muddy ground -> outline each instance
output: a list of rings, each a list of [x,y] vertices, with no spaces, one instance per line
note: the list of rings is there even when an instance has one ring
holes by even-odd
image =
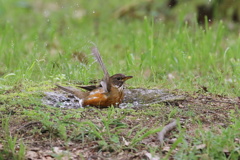
[[[83,109],[76,109],[78,101],[75,97],[55,89],[53,92],[46,92],[42,100],[46,104],[61,108],[61,115],[57,118],[63,123],[69,123],[65,130],[66,135],[61,135],[61,131],[58,127],[59,121],[51,117],[47,120],[53,123],[48,125],[44,120],[32,118],[35,116],[20,116],[24,111],[14,111],[10,109],[8,111],[11,115],[9,131],[12,136],[16,135],[27,146],[26,151],[26,159],[120,159],[124,160],[131,159],[150,159],[152,155],[148,152],[150,148],[155,148],[159,157],[165,157],[170,152],[170,148],[176,140],[181,129],[187,130],[184,137],[191,145],[192,137],[196,136],[196,129],[200,129],[208,130],[221,127],[226,128],[231,124],[232,113],[240,109],[240,97],[232,98],[224,96],[215,95],[202,91],[192,94],[176,91],[172,91],[141,89],[130,89],[126,90],[126,96],[120,110],[109,111],[112,109],[98,109],[90,107]],[[135,136],[142,131],[142,135],[151,129],[156,129],[169,123],[172,119],[176,119],[179,125],[166,136],[164,145],[161,147],[156,133],[152,133],[138,141]],[[43,113],[51,113],[50,116],[56,116],[56,110],[51,109],[42,107]],[[70,112],[81,115],[77,117],[73,116],[66,120],[62,118]],[[171,151],[170,158],[178,151],[178,147]],[[91,124],[95,124],[96,132],[94,132]],[[0,150],[3,154],[3,142],[0,146]],[[27,110],[34,110],[34,106],[30,106]],[[6,132],[2,131],[2,138],[6,136]],[[6,158],[12,153],[4,153]],[[204,146],[198,146],[200,149],[206,147]],[[97,132],[102,136],[96,136]],[[20,149],[18,144],[16,150]]]

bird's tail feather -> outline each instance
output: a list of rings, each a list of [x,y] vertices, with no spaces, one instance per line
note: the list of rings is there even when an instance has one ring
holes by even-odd
[[[78,91],[78,90],[74,88],[61,86],[57,84],[55,84],[57,87],[69,93],[73,94],[77,93],[75,92]]]

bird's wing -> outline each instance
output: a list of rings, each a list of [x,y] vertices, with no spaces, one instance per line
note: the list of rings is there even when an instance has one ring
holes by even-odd
[[[99,87],[96,85],[86,85],[84,86],[77,86],[77,87],[87,90],[87,91],[91,91]]]
[[[99,52],[97,48],[98,47],[93,47],[92,49],[92,53],[96,59],[97,61],[100,65],[104,73],[104,77],[100,84],[101,84],[103,88],[106,93],[109,92],[110,92],[110,86],[111,88],[109,81],[109,77],[110,77],[108,72],[103,62]]]

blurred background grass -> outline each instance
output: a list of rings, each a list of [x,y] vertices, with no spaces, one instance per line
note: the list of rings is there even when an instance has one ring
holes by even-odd
[[[144,87],[172,89],[181,89],[185,91],[196,91],[205,86],[209,92],[220,94],[240,96],[240,53],[239,14],[237,9],[240,3],[234,0],[226,1],[217,0],[213,1],[199,0],[194,1],[188,0],[178,1],[168,0],[159,2],[155,0],[127,1],[101,1],[91,0],[87,1],[65,0],[61,1],[53,0],[42,0],[36,1],[24,0],[1,0],[0,5],[0,76],[0,89],[5,92],[9,87],[21,84],[35,84],[47,82],[81,82],[86,83],[90,80],[100,78],[104,75],[90,54],[92,42],[97,45],[110,74],[121,73],[135,76],[128,84],[135,87]]]

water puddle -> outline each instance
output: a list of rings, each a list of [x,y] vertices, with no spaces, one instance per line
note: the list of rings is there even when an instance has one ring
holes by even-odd
[[[124,89],[125,95],[123,102],[124,103],[121,103],[119,107],[122,108],[137,108],[154,104],[171,102],[184,100],[186,98],[183,96],[175,95],[164,90],[158,89],[146,89],[139,88],[135,89]],[[71,94],[64,92],[60,91],[46,92],[45,91],[45,96],[42,100],[43,104],[55,107],[63,108],[67,108],[71,109],[75,108],[81,108],[80,101],[80,99]]]

